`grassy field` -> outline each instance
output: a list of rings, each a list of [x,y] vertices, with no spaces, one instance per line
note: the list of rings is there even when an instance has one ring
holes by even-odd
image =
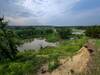
[[[9,60],[1,62],[0,63],[0,75],[36,75],[37,70],[42,66],[40,65],[42,65],[48,62],[53,62],[51,61],[57,62],[57,59],[61,58],[65,58],[69,56],[73,56],[82,46],[86,41],[86,37],[83,38],[74,40],[65,40],[61,41],[59,45],[58,46],[54,48],[49,48],[51,47],[44,48],[39,51],[33,51],[19,52],[15,60],[11,61]],[[57,63],[56,63],[52,65],[49,64],[50,71],[51,70],[52,70],[56,68],[55,65],[59,64]]]

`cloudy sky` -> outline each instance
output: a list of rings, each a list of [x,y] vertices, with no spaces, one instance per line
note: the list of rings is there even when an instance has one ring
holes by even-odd
[[[87,25],[100,24],[100,0],[0,0],[0,15],[4,15],[7,20],[9,20],[9,24],[12,25],[19,25],[17,26],[24,25]]]

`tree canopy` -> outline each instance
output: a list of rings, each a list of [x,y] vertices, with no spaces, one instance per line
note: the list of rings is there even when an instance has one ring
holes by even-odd
[[[15,58],[18,51],[17,49],[18,41],[17,43],[17,38],[15,37],[17,37],[15,33],[13,33],[15,32],[9,29],[7,29],[8,22],[4,20],[4,17],[1,17],[0,20],[0,60],[9,59],[14,59]]]
[[[91,26],[93,27],[89,27],[87,28],[85,33],[87,37],[88,36],[94,38],[100,38],[100,26]]]

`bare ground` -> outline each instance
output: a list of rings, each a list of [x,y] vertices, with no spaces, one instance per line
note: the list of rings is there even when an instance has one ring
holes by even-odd
[[[38,75],[73,75],[81,73],[86,72],[88,71],[88,67],[90,63],[91,59],[91,52],[88,50],[92,50],[93,46],[93,45],[90,44],[93,42],[90,42],[90,39],[86,45],[85,46],[87,47],[83,47],[77,52],[78,53],[71,58],[61,59],[60,58],[60,62],[62,65],[58,67],[58,68],[51,72],[51,73],[47,71],[44,73],[41,72],[41,69],[39,70]],[[47,67],[48,64],[46,64],[44,65],[40,68],[44,68],[46,71],[48,69],[48,65]]]

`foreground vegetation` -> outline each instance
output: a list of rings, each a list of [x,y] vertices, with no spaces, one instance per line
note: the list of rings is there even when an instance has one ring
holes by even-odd
[[[19,44],[19,42],[17,36],[14,32],[15,31],[10,30],[7,28],[8,22],[5,21],[4,18],[0,18],[0,61],[7,59],[11,59],[12,60],[16,57],[17,51],[18,53],[17,47]]]
[[[81,47],[84,43],[85,39],[86,40],[85,36],[84,38],[75,40],[65,40],[59,44],[59,46],[54,48],[50,48],[48,47],[41,50],[37,52],[33,51],[19,52],[17,55],[16,59],[12,61],[10,60],[4,61],[0,63],[0,75],[36,75],[36,73],[39,69],[41,66],[42,65],[46,63],[50,63],[48,66],[49,66],[49,71],[51,71],[59,66],[59,61],[56,59],[62,58],[66,58],[66,57],[74,55]],[[54,64],[50,64],[52,63],[50,62],[55,62]]]

